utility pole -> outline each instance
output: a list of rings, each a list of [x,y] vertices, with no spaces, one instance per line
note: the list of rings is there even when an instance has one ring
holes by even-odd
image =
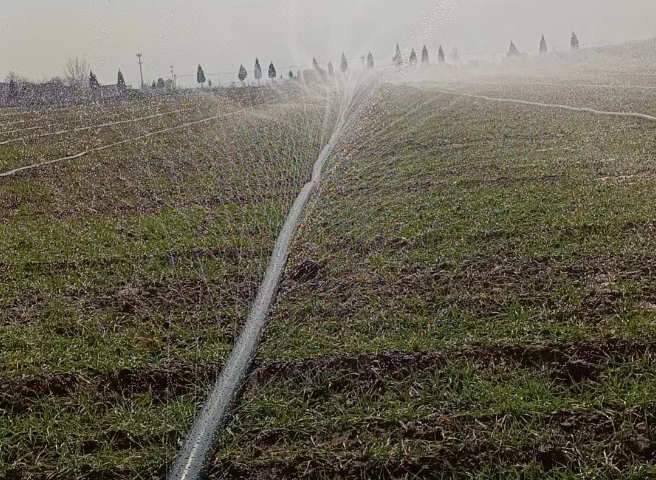
[[[143,90],[144,85],[142,67],[142,61],[141,59],[142,55],[139,51],[136,56],[138,57],[138,61],[140,69],[141,83],[141,87]]]
[[[170,67],[171,70],[173,85],[174,90],[176,87],[175,83],[176,81],[176,75],[175,77],[173,66]]]

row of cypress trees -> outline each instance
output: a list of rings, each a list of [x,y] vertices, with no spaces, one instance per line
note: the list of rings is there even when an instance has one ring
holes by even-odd
[[[542,55],[547,54],[549,50],[546,40],[543,33],[540,41],[539,52]],[[573,31],[570,41],[571,49],[574,50],[578,50],[580,47],[580,43],[578,37]],[[511,40],[510,48],[507,56],[510,58],[515,57],[521,55],[515,44]]]
[[[402,65],[404,61],[399,45],[397,43],[396,52],[392,60],[395,65]],[[207,80],[200,63],[197,70],[197,82],[203,87]],[[254,75],[259,84],[262,77],[262,71],[259,60],[255,58]],[[126,89],[125,78],[119,69],[117,84],[119,91],[123,91]],[[345,74],[348,71],[349,65],[344,53],[342,53],[340,67],[340,71]],[[94,73],[90,72],[89,84],[92,89],[100,88],[100,85]],[[239,69],[238,78],[243,84],[248,76],[248,72],[242,64]],[[277,77],[277,72],[273,62],[270,62],[267,77],[273,80]],[[544,35],[542,35],[539,50],[540,54],[544,54],[548,53],[548,47]],[[521,55],[515,44],[511,41],[508,57],[513,57]],[[422,64],[429,64],[429,55],[427,47],[424,45],[422,51],[421,60]],[[578,50],[580,44],[578,38],[573,31],[571,39],[571,49]],[[418,57],[413,48],[408,59],[410,65],[416,65],[418,62]],[[370,69],[374,68],[374,57],[370,51],[366,60],[366,67]],[[438,64],[444,64],[446,59],[441,45],[438,52]],[[334,75],[334,68],[332,62],[328,62],[328,75]],[[164,88],[164,83],[161,78],[156,85],[153,81],[153,87]],[[313,68],[320,70],[317,60],[313,58]],[[288,75],[290,79],[294,78],[294,73],[290,70]],[[296,75],[300,77],[300,69]]]
[[[262,70],[258,57],[255,61],[253,74],[259,85],[262,77]],[[248,72],[245,67],[241,63],[238,74],[238,78],[243,85],[248,76]],[[277,71],[273,62],[271,62],[268,69],[267,75],[269,79],[274,80],[277,76]],[[348,71],[349,65],[344,53],[343,53],[341,58],[340,71],[344,73]],[[199,64],[197,74],[197,82],[202,85],[204,84],[206,80],[201,66]],[[334,68],[332,62],[328,62],[328,73],[333,76],[334,73]],[[315,57],[313,59],[313,68],[321,70]],[[373,68],[373,57],[370,52],[369,57],[370,68]],[[291,69],[288,74],[290,79],[294,79],[294,74]],[[301,72],[300,69],[297,73],[297,77],[300,77]]]
[[[395,65],[403,65],[404,62],[399,45],[397,44],[396,48],[396,52],[392,60]],[[427,47],[424,44],[422,51],[422,59],[421,57],[422,64],[429,64],[429,55]],[[412,48],[409,59],[409,64],[414,65],[418,64],[418,58],[416,52]],[[438,64],[445,64],[445,55],[441,45],[438,52]]]
[[[262,77],[262,71],[259,60],[260,59],[256,58],[254,68],[254,75],[259,84]],[[238,75],[239,79],[243,85],[248,75],[247,71],[242,64],[240,67]],[[272,80],[277,77],[277,72],[273,62],[271,62],[269,66],[267,76]]]

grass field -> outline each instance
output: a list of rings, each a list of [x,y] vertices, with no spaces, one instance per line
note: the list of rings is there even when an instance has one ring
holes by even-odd
[[[656,475],[654,335],[656,331],[655,122],[490,101],[429,90],[452,89],[475,94],[609,110],[655,114],[656,101],[652,90],[534,85],[517,78],[500,84],[435,81],[415,85],[382,84],[350,123],[326,167],[326,177],[299,229],[279,298],[253,373],[213,468],[213,478],[640,478]],[[245,98],[191,96],[101,110],[84,106],[71,111],[9,112],[0,117],[0,141],[175,112],[142,121],[0,144],[0,173],[218,115],[238,113],[0,179],[0,312],[0,475],[9,478],[162,478],[243,323],[283,220],[328,135],[338,100],[313,91],[291,91]],[[576,81],[593,85],[597,76]]]
[[[129,478],[161,476],[205,395],[204,384],[215,375],[245,318],[264,271],[277,234],[323,143],[328,98],[319,90],[250,90],[247,96],[192,95],[159,101],[122,104],[106,110],[88,107],[27,113],[24,128],[46,125],[38,134],[78,129],[70,133],[27,138],[0,146],[0,172],[89,150],[86,156],[25,171],[0,179],[0,276],[0,307],[2,322],[0,333],[0,478]],[[14,122],[23,115],[11,112],[3,121]],[[130,139],[166,129],[165,133],[135,140]],[[215,117],[219,118],[183,128],[185,124]],[[119,121],[124,123],[98,128],[80,129]],[[99,152],[92,149],[130,140]],[[132,121],[174,110],[174,114]],[[17,131],[4,138],[17,139],[23,134]]]
[[[656,370],[653,364],[656,304],[654,123],[486,101],[399,86],[385,88],[355,138],[344,143],[298,237],[280,298],[256,370],[217,462],[215,471],[242,478],[641,478],[656,474],[655,404]],[[595,98],[594,109],[619,107],[613,93],[542,87],[459,86],[464,92],[536,101],[585,106],[586,94]],[[632,99],[623,108],[648,114],[656,108],[653,93],[622,91]]]

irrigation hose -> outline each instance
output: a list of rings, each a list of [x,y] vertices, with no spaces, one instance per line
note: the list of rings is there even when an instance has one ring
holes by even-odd
[[[314,166],[311,181],[304,186],[293,204],[275,244],[264,278],[244,327],[232,351],[205,404],[196,419],[168,475],[168,480],[195,480],[203,478],[211,464],[215,452],[223,432],[229,421],[229,416],[241,393],[254,358],[261,337],[266,326],[270,310],[275,300],[294,235],[307,203],[320,182],[324,164],[337,141],[344,122],[343,110],[336,127],[329,141],[322,150]]]
[[[626,118],[636,118],[651,121],[656,121],[656,116],[634,112],[619,112],[600,110],[587,107],[576,107],[568,105],[558,104],[553,104],[531,101],[509,98],[505,98],[493,97],[448,89],[423,88],[416,85],[406,84],[410,88],[427,92],[455,95],[472,98],[480,99],[493,102],[518,104],[546,108],[558,109],[576,112],[587,113],[602,116],[606,116]]]

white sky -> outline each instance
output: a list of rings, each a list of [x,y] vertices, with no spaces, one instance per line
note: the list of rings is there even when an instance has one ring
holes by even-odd
[[[656,0],[172,0],[0,0],[0,79],[10,70],[36,80],[63,74],[63,66],[70,55],[87,58],[101,83],[115,83],[117,69],[122,69],[129,84],[139,84],[139,71],[135,54],[139,48],[143,55],[145,80],[149,82],[159,77],[169,78],[171,64],[179,75],[192,75],[181,82],[193,84],[197,65],[201,63],[207,75],[220,72],[236,72],[242,62],[252,76],[253,59],[258,55],[264,70],[271,60],[282,73],[290,65],[309,65],[314,55],[322,62],[330,60],[337,65],[343,49],[351,62],[370,50],[385,63],[391,61],[397,41],[406,53],[412,45],[418,51],[425,42],[434,58],[441,43],[448,54],[456,45],[461,53],[507,51],[511,38],[523,52],[538,48],[540,34],[544,33],[550,46],[567,46],[572,30],[576,32],[583,45],[656,37]]]

